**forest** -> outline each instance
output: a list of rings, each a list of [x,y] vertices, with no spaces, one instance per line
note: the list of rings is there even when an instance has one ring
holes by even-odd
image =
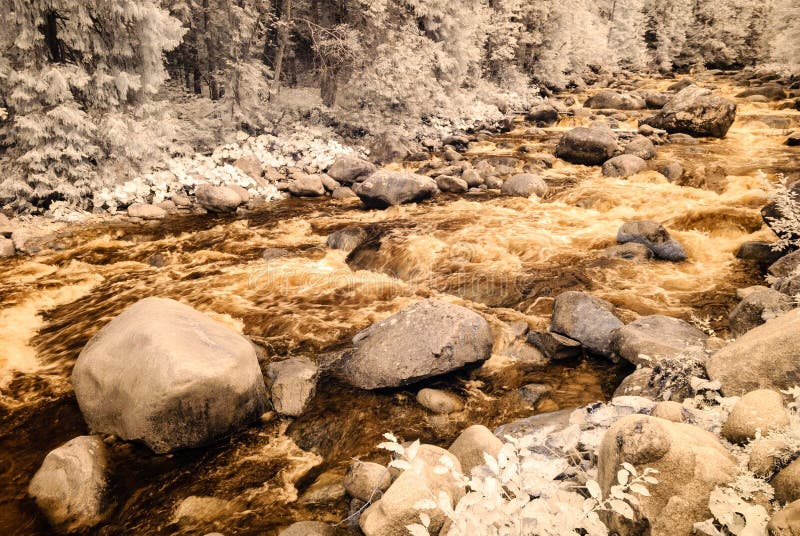
[[[794,0],[529,0],[412,0],[399,2],[355,0],[113,0],[9,0],[0,7],[0,15],[6,22],[0,32],[0,197],[2,204],[23,211],[46,211],[54,200],[91,210],[93,193],[144,173],[171,157],[209,151],[231,140],[232,133],[278,133],[300,122],[330,129],[329,137],[341,136],[354,143],[394,126],[413,138],[423,126],[459,126],[529,105],[542,93],[583,86],[619,72],[681,72],[700,66],[716,70],[768,65],[791,66],[798,62],[800,5]]]
[[[800,536],[800,0],[2,0],[0,12],[0,536]]]

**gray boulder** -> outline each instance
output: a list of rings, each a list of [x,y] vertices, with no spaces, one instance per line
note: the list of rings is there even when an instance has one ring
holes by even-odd
[[[353,190],[349,187],[339,187],[334,190],[331,194],[332,199],[339,200],[349,199],[352,198],[356,198],[357,196]]]
[[[769,288],[764,288],[751,293],[740,302],[729,315],[729,323],[732,334],[737,337],[758,326],[791,310],[794,306],[793,300],[785,294]]]
[[[677,93],[656,115],[642,120],[639,122],[674,133],[685,133],[694,136],[723,138],[734,121],[736,113],[736,102],[712,94],[710,90],[694,86],[688,86]]]
[[[771,536],[800,536],[800,499],[787,505],[782,509],[772,516],[767,526],[767,533]]]
[[[749,88],[735,95],[738,98],[746,98],[752,96],[763,96],[770,100],[782,100],[787,98],[787,93],[781,85],[776,83],[769,83],[762,86],[754,87]]]
[[[102,520],[108,484],[106,476],[107,466],[107,449],[101,438],[94,436],[79,436],[48,453],[39,469],[33,477],[29,485],[28,493],[56,530],[66,532],[84,530],[97,524]]]
[[[766,436],[775,431],[779,431],[788,427],[790,422],[789,414],[784,407],[781,394],[775,391],[766,389],[760,389],[745,394],[734,406],[727,418],[721,430],[722,436],[734,443],[746,443],[756,438],[757,433]]]
[[[459,194],[467,192],[469,186],[467,182],[460,178],[448,175],[441,175],[436,178],[436,186],[443,192],[447,192]]]
[[[501,189],[502,194],[507,196],[522,197],[526,198],[535,195],[542,197],[547,191],[548,187],[544,180],[537,175],[525,173],[526,174],[518,174],[513,176],[504,182]]]
[[[549,332],[533,331],[527,334],[527,342],[539,350],[547,359],[556,360],[573,359],[582,356],[583,352],[581,343],[575,340],[557,333]]]
[[[376,135],[369,147],[370,151],[370,159],[377,164],[384,164],[404,160],[411,152],[408,146],[408,142],[398,135],[391,132],[383,132]]]
[[[140,218],[146,220],[154,220],[166,218],[167,214],[166,210],[158,206],[146,203],[134,203],[128,207],[127,212],[129,217]]]
[[[550,104],[546,103],[542,103],[531,107],[525,117],[526,121],[533,123],[537,126],[542,127],[546,127],[551,126],[558,121],[558,110]]]
[[[341,372],[344,379],[354,386],[364,389],[395,387],[449,372],[467,365],[484,361],[491,355],[493,336],[487,321],[475,312],[460,306],[433,300],[426,300],[413,305],[373,325],[356,335],[353,340],[354,348],[342,359]]]
[[[456,439],[452,444],[448,450],[452,454],[459,460],[464,475],[469,476],[473,468],[484,464],[484,453],[488,454],[496,458],[504,443],[494,435],[489,429],[482,425],[472,425],[464,430]]]
[[[639,135],[626,144],[624,150],[624,154],[633,155],[645,160],[650,160],[656,156],[656,150],[654,145],[651,140],[644,136]]]
[[[614,306],[610,303],[583,292],[568,291],[560,294],[555,298],[551,322],[550,331],[561,334],[578,341],[591,352],[605,356],[611,356],[611,338],[614,331],[624,325],[614,314]]]
[[[772,244],[766,242],[750,241],[742,243],[736,253],[736,258],[753,261],[763,270],[767,269],[771,265],[783,256],[785,252],[776,251],[772,248]]]
[[[91,431],[115,435],[126,440],[140,440],[159,454],[199,446],[215,441],[243,424],[259,417],[267,408],[266,389],[253,345],[241,335],[190,307],[169,299],[151,297],[143,299],[127,309],[101,329],[87,344],[79,355],[72,373],[72,383],[81,411]]]
[[[629,154],[624,154],[612,158],[606,161],[602,167],[602,175],[612,177],[627,177],[647,169],[647,163],[641,158],[637,156]]]
[[[267,384],[275,411],[282,415],[293,416],[300,416],[315,393],[318,377],[318,370],[315,364],[309,359],[305,357],[297,357],[278,362],[270,363],[267,368]]]
[[[382,493],[386,491],[392,482],[391,474],[388,468],[377,463],[355,460],[350,465],[344,479],[344,485],[345,489],[350,496],[361,500],[365,502],[371,502],[380,498]]]
[[[681,244],[671,237],[668,231],[660,224],[650,221],[633,221],[625,223],[619,228],[617,236],[617,242],[621,244],[629,243],[633,242],[642,244],[649,248],[657,258],[675,262],[686,260],[687,255]]]
[[[196,188],[195,194],[198,204],[203,208],[212,212],[233,212],[242,202],[241,196],[234,190],[225,186],[214,186],[207,184],[202,184]]]
[[[593,127],[594,128],[579,127],[566,132],[561,138],[555,152],[557,157],[573,163],[589,165],[599,165],[613,156],[618,149],[618,142],[610,129]]]
[[[637,110],[647,108],[646,101],[641,96],[634,94],[621,92],[609,89],[604,89],[593,95],[585,102],[584,106],[588,108],[597,109]]]
[[[288,187],[289,192],[294,196],[299,197],[316,197],[323,196],[326,190],[320,175],[312,175],[300,172],[292,174],[293,180]]]
[[[800,250],[798,250],[782,256],[768,267],[767,273],[774,277],[781,278],[789,276],[800,266]]]
[[[684,168],[679,162],[675,161],[670,161],[658,167],[658,172],[665,176],[670,182],[674,182],[679,181],[683,177],[684,173]]]
[[[437,389],[425,388],[418,391],[416,399],[419,404],[432,412],[438,414],[448,414],[460,411],[464,408],[464,402],[456,395],[447,391]]]
[[[342,184],[347,185],[351,185],[356,182],[359,182],[376,171],[376,165],[355,155],[349,154],[339,156],[327,170],[327,175]]]
[[[300,521],[294,523],[279,533],[278,536],[334,536],[336,532],[333,526],[327,523],[316,521]]]
[[[800,383],[800,362],[797,358],[800,353],[800,309],[794,309],[747,332],[736,340],[711,355],[706,363],[709,378],[722,383],[722,391],[725,396],[736,396],[758,389],[784,390]]]
[[[438,191],[436,183],[430,177],[411,173],[385,171],[381,170],[373,174],[354,188],[355,193],[367,207],[381,209],[400,204],[418,202],[435,195]]]
[[[708,336],[687,322],[679,319],[660,315],[651,315],[638,318],[629,324],[618,329],[611,338],[611,347],[614,353],[634,365],[641,365],[652,366],[664,359],[677,357],[692,352],[703,349]]]

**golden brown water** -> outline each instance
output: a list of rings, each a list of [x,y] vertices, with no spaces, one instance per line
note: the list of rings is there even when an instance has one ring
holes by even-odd
[[[82,346],[105,323],[134,301],[151,294],[179,299],[230,324],[264,347],[272,360],[301,354],[314,358],[343,346],[357,331],[415,301],[431,296],[468,306],[487,317],[497,337],[492,359],[480,368],[437,380],[430,385],[454,389],[468,400],[465,411],[448,419],[428,415],[414,402],[415,388],[367,393],[325,379],[307,413],[293,421],[271,418],[210,448],[157,457],[138,446],[113,443],[116,505],[107,525],[93,534],[203,534],[217,529],[226,534],[269,534],[296,519],[339,521],[347,515],[347,500],[337,494],[317,504],[304,491],[338,479],[352,457],[381,459],[374,447],[383,431],[445,445],[465,426],[479,422],[491,427],[532,413],[514,391],[527,382],[549,383],[554,392],[536,411],[571,407],[607,398],[625,371],[605,361],[593,360],[542,367],[524,367],[505,356],[515,321],[539,330],[547,325],[553,296],[566,289],[587,290],[616,304],[625,319],[654,312],[685,318],[709,316],[715,329],[724,333],[727,312],[735,302],[735,289],[758,282],[758,272],[732,255],[744,240],[771,239],[758,214],[776,174],[798,169],[796,150],[781,145],[787,127],[800,125],[800,113],[740,100],[738,118],[726,139],[705,141],[696,146],[668,145],[658,147],[659,161],[675,158],[701,178],[717,164],[728,177],[720,191],[676,186],[652,171],[626,179],[603,178],[598,167],[573,166],[560,161],[544,172],[553,192],[542,201],[481,195],[442,196],[430,202],[378,211],[363,210],[357,201],[286,200],[238,218],[185,217],[147,226],[113,223],[89,226],[64,237],[65,249],[5,264],[0,276],[0,534],[48,534],[48,528],[24,493],[29,479],[49,450],[86,430],[71,393],[68,374]],[[613,244],[618,226],[629,218],[662,221],[690,253],[685,263],[611,261],[601,256],[602,249]],[[526,133],[528,125],[472,147],[469,158],[514,157],[519,170],[527,164],[526,154],[552,153],[561,131],[590,120],[569,118],[542,135]],[[190,495],[211,496],[231,501],[226,510],[202,522],[180,526],[171,522],[176,504]],[[352,225],[367,229],[371,241],[351,255],[324,247],[328,233]],[[266,247],[287,249],[290,255],[265,262],[259,254]],[[619,127],[635,130],[636,113]],[[737,90],[719,78],[724,94]],[[648,87],[666,86],[667,81],[652,81]],[[157,254],[164,266],[149,264]]]

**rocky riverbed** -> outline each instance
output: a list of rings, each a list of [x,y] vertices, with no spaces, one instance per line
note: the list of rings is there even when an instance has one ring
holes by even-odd
[[[49,534],[51,526],[93,534],[276,534],[298,520],[328,523],[295,527],[296,534],[365,533],[369,536],[401,533],[409,505],[396,517],[378,503],[357,519],[364,501],[391,492],[381,470],[389,456],[377,447],[384,432],[450,450],[461,467],[474,466],[475,444],[493,449],[507,433],[521,437],[543,429],[584,450],[581,466],[608,493],[620,462],[662,472],[632,526],[617,518],[604,521],[627,534],[649,526],[653,534],[683,534],[711,516],[707,502],[715,487],[735,480],[756,449],[736,447],[772,430],[786,432],[796,419],[787,391],[800,376],[796,359],[795,254],[780,258],[767,244],[778,240],[761,215],[778,181],[797,179],[799,155],[790,133],[800,127],[796,92],[783,83],[780,94],[766,81],[709,74],[688,81],[631,79],[614,88],[552,98],[502,126],[435,141],[386,140],[372,151],[378,165],[349,154],[320,174],[294,169],[274,176],[251,169],[261,189],[288,191],[286,200],[263,203],[239,187],[211,184],[128,207],[126,217],[46,230],[8,223],[9,255],[0,274],[0,317],[0,458],[0,530],[5,534]],[[758,502],[769,516],[794,499],[791,471],[794,439],[782,437],[781,452],[758,476],[777,479],[775,500]],[[720,473],[709,479],[683,473],[704,455],[713,455]],[[690,478],[700,478],[689,496],[678,487]],[[582,486],[587,480],[568,471],[562,480]]]

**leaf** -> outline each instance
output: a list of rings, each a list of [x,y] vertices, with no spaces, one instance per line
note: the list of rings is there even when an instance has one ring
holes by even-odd
[[[419,439],[416,439],[406,450],[406,456],[409,461],[414,460],[418,452],[420,445]]]
[[[500,471],[497,461],[490,454],[483,452],[483,456],[485,463],[493,474],[498,475]]]
[[[641,478],[646,482],[649,484],[658,484],[659,482],[656,478],[649,476],[645,476]]]
[[[381,449],[389,451],[394,452],[402,456],[405,450],[401,445],[391,442],[382,442],[376,446]]]
[[[387,432],[383,434],[383,437],[389,441],[394,443],[398,443],[398,441],[396,437],[390,432]]]
[[[601,489],[598,483],[594,480],[588,480],[586,483],[586,488],[590,495],[594,499],[600,499],[602,495]]]
[[[426,529],[430,526],[431,519],[429,515],[425,513],[420,513],[419,517],[422,524]]]
[[[620,485],[624,486],[627,484],[629,475],[630,474],[627,470],[623,469],[620,469],[617,474],[617,480]]]
[[[430,535],[426,527],[420,524],[413,524],[411,525],[406,525],[406,528],[409,532],[411,536],[430,536]]]
[[[632,508],[629,504],[624,501],[616,499],[610,499],[609,504],[613,510],[613,511],[631,520],[635,519],[634,518],[634,512]]]
[[[397,459],[391,461],[388,465],[393,468],[403,471],[410,469],[412,467],[410,463],[405,460],[401,459]]]
[[[636,476],[638,474],[634,466],[631,464],[627,462],[623,462],[621,465],[624,469],[628,471],[631,475]]]
[[[642,484],[634,483],[630,485],[629,489],[633,492],[643,496],[649,496],[651,495],[647,487]]]

